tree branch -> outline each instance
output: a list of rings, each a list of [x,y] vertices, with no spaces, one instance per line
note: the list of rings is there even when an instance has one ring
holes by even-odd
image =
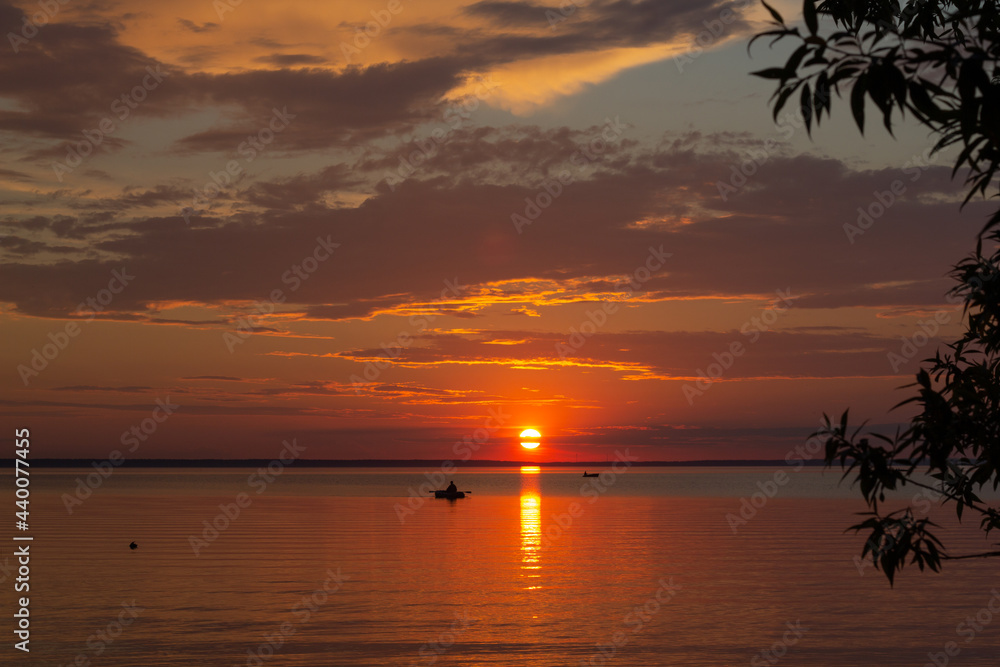
[[[986,552],[978,554],[973,554],[958,556],[952,556],[943,554],[939,557],[943,560],[959,560],[977,558],[984,558],[1000,556],[1000,551],[994,551],[990,552]]]

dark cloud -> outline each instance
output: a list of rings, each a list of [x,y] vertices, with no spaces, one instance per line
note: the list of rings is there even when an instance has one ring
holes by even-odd
[[[268,209],[279,210],[314,206],[324,193],[335,192],[364,184],[365,180],[353,172],[347,164],[341,164],[328,167],[315,174],[303,175],[272,181],[259,181],[250,186],[243,194],[248,202]]]
[[[65,254],[78,252],[78,248],[63,246],[53,245],[39,241],[31,240],[15,236],[2,236],[0,239],[0,249],[15,255],[24,256],[30,256],[45,253],[54,253]]]
[[[219,23],[209,22],[199,25],[189,20],[181,18],[177,18],[178,23],[186,29],[194,33],[201,33],[210,32],[220,29]]]
[[[0,130],[58,139],[74,137],[84,130],[93,130],[101,117],[114,118],[112,103],[139,85],[148,74],[146,67],[156,67],[161,64],[136,49],[119,43],[116,29],[107,24],[78,24],[59,22],[45,25],[28,44],[20,44],[16,53],[13,48],[0,49],[0,95],[17,101],[21,109],[0,111]],[[0,9],[0,22],[12,28],[21,24],[24,14],[5,2]],[[151,92],[150,109],[159,108]]]
[[[233,406],[210,404],[183,404],[177,412],[182,415],[221,416],[328,416],[337,412],[332,410],[323,410],[304,407],[266,405]],[[0,399],[0,413],[16,413],[24,409],[43,409],[60,408],[74,410],[78,409],[88,414],[94,411],[127,411],[149,413],[152,409],[151,404],[127,404],[32,400],[12,400]]]
[[[863,333],[812,333],[772,330],[764,324],[748,322],[746,327],[728,331],[594,333],[582,345],[574,346],[570,333],[542,333],[526,331],[480,331],[473,335],[441,334],[420,336],[420,344],[395,351],[391,363],[406,366],[432,366],[445,362],[450,363],[550,366],[554,368],[565,359],[584,365],[599,365],[620,373],[641,377],[691,381],[703,372],[714,375],[709,369],[738,342],[744,351],[736,356],[722,378],[723,381],[774,378],[883,377],[895,374],[887,358],[889,351],[898,352],[901,342],[897,339]],[[362,363],[387,358],[384,348],[344,351],[336,355]],[[505,341],[503,345],[492,344],[497,340]]]
[[[472,183],[460,173],[421,180],[418,174],[353,208],[332,209],[323,200],[324,194],[356,184],[357,170],[338,165],[290,178],[252,184],[239,196],[267,210],[224,218],[150,217],[106,225],[94,249],[128,259],[40,265],[7,263],[0,267],[0,296],[30,314],[63,315],[107,283],[112,269],[133,266],[138,279],[108,307],[113,310],[142,310],[150,302],[180,300],[211,303],[228,300],[259,300],[280,288],[289,302],[305,305],[308,318],[325,319],[361,317],[402,304],[443,300],[436,309],[472,316],[446,288],[445,280],[458,280],[467,298],[489,283],[535,279],[558,282],[599,279],[577,289],[612,289],[619,277],[634,274],[654,248],[673,254],[643,286],[643,299],[663,299],[773,293],[777,289],[791,289],[803,307],[881,306],[896,303],[930,306],[943,303],[948,267],[967,253],[989,206],[975,201],[960,215],[954,198],[960,186],[949,181],[944,168],[926,170],[888,210],[852,240],[845,231],[890,183],[903,177],[898,169],[856,172],[835,159],[770,157],[742,187],[721,197],[718,183],[727,183],[740,164],[740,155],[689,150],[647,154],[635,150],[577,169],[544,210],[529,203],[549,196],[541,185],[545,174],[559,174],[561,159],[531,174],[535,185]],[[536,140],[564,155],[573,147],[572,134],[556,131],[534,137],[529,131],[510,143],[491,135],[477,148],[471,137],[463,137],[468,163],[529,165],[539,154]],[[319,241],[341,245],[306,278],[297,278],[293,269],[319,248]],[[113,207],[166,201],[176,193],[167,188],[126,193]],[[518,232],[511,215],[537,217]]]
[[[289,67],[299,65],[320,65],[326,63],[327,59],[321,56],[306,54],[270,54],[272,55],[262,56],[255,58],[255,62],[259,62],[274,65],[278,67]]]
[[[546,21],[546,12],[553,12],[560,16],[559,8],[555,6],[541,6],[534,3],[485,0],[466,6],[462,12],[471,16],[485,18],[504,26],[519,25],[536,26]]]
[[[567,2],[554,7],[519,1],[486,0],[467,6],[464,13],[514,31],[509,33],[469,34],[459,41],[458,50],[471,56],[488,58],[495,63],[549,55],[557,55],[611,48],[647,46],[706,31],[706,22],[718,23],[722,31],[719,38],[738,35],[748,30],[749,24],[742,16],[747,3],[726,1],[684,0],[669,3],[658,0],[600,0],[581,6]],[[724,14],[728,20],[724,23],[720,20]]]
[[[89,392],[103,392],[126,393],[147,393],[153,391],[153,387],[147,386],[116,386],[76,385],[71,386],[53,387],[51,391]]]
[[[486,34],[473,29],[454,40],[454,50],[422,60],[349,67],[340,71],[316,67],[326,62],[318,55],[279,52],[259,57],[258,62],[279,68],[215,73],[198,72],[198,65],[212,55],[211,48],[200,56],[190,49],[178,60],[192,68],[168,67],[135,48],[121,44],[116,26],[99,22],[50,24],[16,54],[11,49],[0,54],[0,95],[17,101],[19,109],[0,111],[0,130],[65,142],[35,149],[31,159],[49,161],[64,158],[71,146],[107,118],[116,128],[105,136],[99,150],[120,149],[125,143],[113,133],[133,114],[151,117],[181,116],[194,108],[213,106],[227,110],[224,124],[183,137],[175,147],[182,151],[236,152],[240,144],[266,127],[273,109],[287,109],[295,120],[281,132],[281,150],[303,150],[335,146],[346,147],[371,138],[404,131],[434,119],[438,101],[474,72],[532,57],[590,51],[615,46],[640,46],[670,40],[686,32],[703,30],[702,21],[734,3],[627,1],[592,3],[550,31],[544,17],[545,8],[514,2],[483,2],[466,8],[469,14],[509,26],[537,20],[538,34]],[[150,70],[165,77],[136,104],[129,102],[132,92],[149,80]],[[6,3],[0,16],[9,24],[19,24],[24,13]],[[177,19],[186,30],[202,32],[218,29],[214,22],[199,25],[185,19]],[[737,18],[728,29],[741,30],[744,24]],[[269,43],[267,48],[284,49],[285,45]],[[123,99],[130,106],[123,119]]]
[[[25,173],[9,169],[0,169],[0,177],[13,181],[30,181],[34,179]]]
[[[243,109],[230,123],[183,138],[178,149],[235,152],[241,143],[265,128],[274,109],[287,109],[296,119],[282,132],[282,149],[305,149],[344,144],[370,133],[379,134],[426,120],[438,98],[461,82],[466,71],[476,63],[453,56],[427,59],[415,62],[385,63],[364,68],[355,66],[339,72],[323,69],[267,69],[211,74],[168,67],[135,48],[121,44],[116,27],[109,24],[51,23],[17,53],[8,48],[0,52],[0,95],[17,101],[19,109],[0,111],[0,130],[47,139],[83,141],[83,131],[94,132],[104,118],[114,123],[115,130],[105,135],[102,144],[122,146],[114,133],[132,114],[156,117],[177,116],[206,105]],[[269,62],[280,67],[319,63],[315,57],[302,54],[275,54]],[[47,161],[64,158],[72,144],[60,144],[36,150],[33,159]],[[6,24],[19,25],[24,14],[6,3],[0,16]],[[150,78],[150,71],[157,72],[162,81]],[[131,93],[148,83],[138,97]],[[191,30],[194,23],[182,23]]]
[[[165,204],[173,204],[179,209],[190,201],[192,197],[191,189],[165,185],[158,185],[151,189],[141,190],[126,187],[120,196],[113,198],[87,199],[77,200],[69,202],[70,208],[79,209],[95,209],[108,212],[113,211],[124,211],[137,208],[146,208],[155,207]]]
[[[481,182],[520,183],[525,184],[538,183],[566,168],[580,169],[569,162],[576,156],[591,168],[613,168],[636,147],[636,141],[619,137],[628,127],[621,119],[610,119],[605,124],[582,129],[559,128],[546,130],[532,125],[469,128],[458,126],[455,115],[445,111],[435,129],[444,132],[444,137],[422,137],[400,145],[385,155],[368,154],[356,165],[356,169],[367,170],[387,180],[397,179],[408,171],[404,164],[416,164],[423,179],[431,175],[446,175],[467,180],[473,178]],[[589,159],[583,150],[589,150],[590,141],[601,141],[600,161]],[[612,143],[604,142],[601,134],[610,127],[620,135]]]
[[[289,396],[312,395],[337,395],[342,394],[345,392],[338,384],[334,383],[316,381],[307,382],[275,387],[268,387],[247,392],[246,395],[253,396]]]
[[[281,149],[313,149],[325,146],[346,145],[361,138],[383,134],[397,127],[409,126],[430,119],[436,100],[460,83],[470,63],[457,58],[442,57],[412,62],[373,65],[367,68],[350,67],[338,73],[316,68],[264,70],[214,75],[196,73],[187,76],[185,81],[192,95],[202,96],[214,104],[236,104],[246,109],[247,117],[239,122],[190,135],[177,143],[180,150],[236,152],[240,144],[267,127],[275,109],[295,116],[280,134]]]

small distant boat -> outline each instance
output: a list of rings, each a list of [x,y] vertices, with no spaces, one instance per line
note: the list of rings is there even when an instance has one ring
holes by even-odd
[[[458,491],[450,492],[446,490],[435,490],[434,493],[436,499],[452,499],[450,500],[466,498],[466,492]]]
[[[584,472],[582,477],[592,477],[594,478],[599,477],[599,473],[590,473]]]

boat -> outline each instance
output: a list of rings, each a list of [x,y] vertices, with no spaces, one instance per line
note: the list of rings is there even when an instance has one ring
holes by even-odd
[[[466,492],[458,491],[450,492],[446,490],[435,490],[434,493],[436,499],[448,499],[452,500],[457,499],[461,499],[466,497]]]
[[[599,473],[590,473],[584,472],[582,477],[590,477],[594,478],[599,477]]]

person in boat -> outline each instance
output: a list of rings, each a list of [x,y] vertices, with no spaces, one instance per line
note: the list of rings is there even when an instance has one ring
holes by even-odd
[[[457,492],[457,487],[453,481],[452,480],[446,490],[449,493],[453,493]]]

